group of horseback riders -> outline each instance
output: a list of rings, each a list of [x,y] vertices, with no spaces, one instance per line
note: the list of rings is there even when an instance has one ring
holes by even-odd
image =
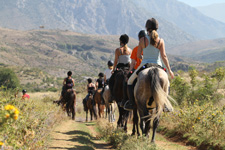
[[[99,77],[96,82],[96,85],[93,83],[91,78],[86,79],[88,80],[87,89],[87,96],[83,99],[84,108],[85,110],[87,98],[91,95],[94,95],[95,90],[101,88],[103,93],[105,85],[109,84],[109,80],[116,80],[115,77],[117,70],[121,69],[128,68],[129,72],[128,76],[129,78],[125,86],[127,87],[128,94],[129,100],[124,99],[120,104],[121,107],[124,107],[125,110],[133,110],[135,102],[134,97],[134,84],[139,72],[143,70],[152,66],[162,68],[166,71],[162,66],[161,58],[165,66],[172,79],[174,78],[174,74],[171,70],[167,56],[165,51],[165,47],[164,40],[160,38],[157,32],[158,26],[158,21],[153,18],[147,20],[145,26],[146,30],[141,30],[138,35],[139,40],[139,44],[132,51],[128,46],[129,39],[128,35],[124,34],[119,37],[120,47],[115,50],[115,55],[114,64],[112,61],[108,61],[108,67],[104,73],[99,73]],[[74,85],[74,81],[71,76],[73,72],[69,71],[68,73],[68,77],[64,79],[63,85],[63,91],[65,91],[72,88]],[[114,98],[113,87],[113,81],[109,87],[112,95],[111,102]],[[104,101],[102,97],[102,102],[104,105]]]

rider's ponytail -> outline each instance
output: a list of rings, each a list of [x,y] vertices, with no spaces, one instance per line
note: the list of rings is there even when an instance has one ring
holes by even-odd
[[[156,30],[152,30],[151,33],[150,39],[151,37],[150,42],[150,44],[154,46],[156,46],[156,41],[158,37],[158,32],[157,34]]]
[[[128,47],[126,43],[124,46],[124,51],[125,53],[128,49]]]

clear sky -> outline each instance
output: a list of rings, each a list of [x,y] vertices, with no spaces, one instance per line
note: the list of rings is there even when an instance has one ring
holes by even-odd
[[[205,6],[216,3],[225,3],[225,0],[177,0],[183,2],[189,5],[194,7],[199,6]]]

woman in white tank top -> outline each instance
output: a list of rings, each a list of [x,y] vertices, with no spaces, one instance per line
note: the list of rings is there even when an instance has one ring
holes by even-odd
[[[131,61],[130,56],[132,51],[127,45],[128,41],[129,43],[129,38],[126,34],[122,34],[124,35],[121,35],[119,39],[120,41],[120,47],[115,50],[115,58],[114,62],[113,71],[117,68],[120,68],[121,66],[125,66],[129,67]]]

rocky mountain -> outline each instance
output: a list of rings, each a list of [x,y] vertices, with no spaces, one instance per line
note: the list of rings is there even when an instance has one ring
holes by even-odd
[[[203,14],[209,17],[213,18],[222,22],[225,23],[225,3],[216,3],[218,4],[214,4],[206,6],[197,7],[198,10]]]
[[[57,0],[10,0],[6,1],[0,1],[0,26],[8,28],[23,30],[37,29],[41,26],[47,29],[56,29],[71,30],[76,32],[92,34],[104,34],[117,35],[125,33],[137,39],[137,33],[142,29],[144,29],[145,21],[149,18],[154,17],[158,19],[160,24],[159,33],[165,40],[168,45],[173,45],[185,43],[196,40],[196,38],[208,39],[212,38],[225,37],[225,24],[221,23],[203,15],[196,9],[175,0],[159,0],[155,1],[151,0],[138,0],[140,1],[132,0],[84,0],[80,1],[76,0],[63,1]],[[213,30],[211,30],[213,26]]]

